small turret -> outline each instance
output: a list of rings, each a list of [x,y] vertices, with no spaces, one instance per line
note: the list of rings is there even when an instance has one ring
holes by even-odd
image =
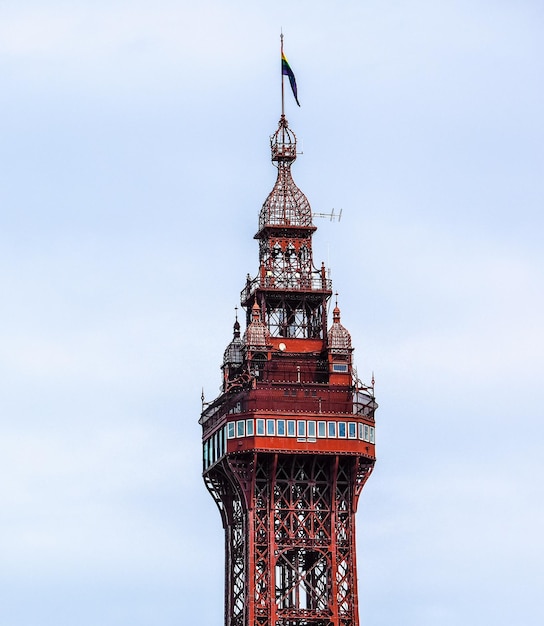
[[[329,368],[330,384],[335,385],[339,384],[344,385],[349,384],[352,376],[352,354],[353,350],[351,342],[351,336],[347,329],[341,323],[340,311],[337,302],[333,312],[333,322],[327,334],[327,345]]]
[[[340,355],[349,355],[353,349],[351,343],[351,335],[347,330],[340,322],[340,308],[336,305],[333,311],[333,323],[328,332],[328,348],[333,354]]]
[[[233,328],[233,338],[226,348],[224,352],[222,369],[223,371],[223,389],[226,390],[228,386],[228,382],[232,380],[238,375],[243,362],[242,341],[240,334],[240,324],[236,315],[235,322]]]
[[[270,343],[270,334],[266,325],[261,319],[261,311],[258,303],[255,301],[252,308],[252,319],[245,332],[243,338],[243,344],[246,352],[250,352],[266,350]]]
[[[269,360],[271,346],[269,330],[261,318],[261,310],[256,300],[252,307],[252,319],[244,334],[242,343],[246,362],[248,363],[250,372],[257,378],[262,374],[265,362]]]

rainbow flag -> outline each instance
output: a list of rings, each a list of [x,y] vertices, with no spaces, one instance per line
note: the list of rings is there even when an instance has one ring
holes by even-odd
[[[296,103],[300,108],[300,104],[297,96],[297,87],[295,77],[293,72],[289,65],[289,64],[283,52],[281,53],[282,75],[288,76],[289,80]]]

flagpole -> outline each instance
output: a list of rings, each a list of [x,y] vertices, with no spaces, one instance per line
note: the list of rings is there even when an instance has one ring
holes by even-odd
[[[283,62],[283,34],[284,33],[280,32],[281,52],[280,64],[281,70],[281,105],[282,103],[281,109],[281,113],[282,119],[284,116],[284,85]]]

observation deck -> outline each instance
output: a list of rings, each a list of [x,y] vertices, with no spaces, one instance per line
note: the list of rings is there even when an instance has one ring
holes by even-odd
[[[226,455],[252,451],[357,455],[373,460],[375,456],[375,440],[374,413],[377,406],[371,387],[358,388],[346,387],[332,388],[327,384],[311,384],[301,382],[299,386],[289,382],[260,382],[253,378],[250,388],[223,394],[203,411],[200,422],[203,427],[203,462],[205,471]]]
[[[248,280],[240,295],[242,304],[245,305],[253,294],[258,290],[275,291],[311,292],[323,295],[332,295],[332,279],[323,278],[320,272],[316,272],[306,276],[301,276],[296,274],[290,275],[284,274],[280,276],[269,275],[257,276]]]

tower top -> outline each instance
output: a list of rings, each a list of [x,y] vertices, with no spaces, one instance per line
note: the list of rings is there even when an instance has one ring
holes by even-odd
[[[245,312],[245,332],[240,336],[240,324],[235,319],[232,339],[224,353],[220,396],[202,406],[203,478],[221,514],[226,540],[225,626],[359,626],[354,518],[359,496],[375,462],[375,403],[373,388],[360,384],[353,364],[351,335],[342,324],[337,300],[330,329],[327,324],[332,285],[323,263],[318,270],[313,261],[312,238],[315,230],[309,201],[292,179],[291,166],[296,159],[297,140],[287,121],[283,107],[283,75],[288,76],[296,100],[296,82],[282,50],[282,110],[277,129],[270,138],[272,160],[278,176],[260,211],[258,232],[259,264],[254,279],[248,274],[240,299]]]
[[[312,213],[310,204],[304,193],[298,187],[291,176],[291,165],[296,159],[296,134],[289,128],[287,120],[283,114],[279,121],[277,131],[270,137],[271,153],[271,159],[278,169],[277,180],[272,190],[263,204],[259,217],[259,234],[268,227],[300,227],[315,230],[312,221]]]

